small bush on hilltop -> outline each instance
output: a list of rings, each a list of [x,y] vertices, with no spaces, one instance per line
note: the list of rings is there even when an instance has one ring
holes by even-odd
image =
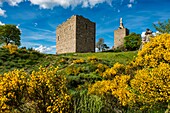
[[[5,48],[9,50],[10,54],[17,53],[18,47],[17,45],[9,44],[8,45],[4,45],[3,48]]]
[[[140,34],[132,33],[131,34],[125,37],[124,40],[124,45],[126,49],[131,51],[136,50],[138,50],[141,44],[141,38]]]

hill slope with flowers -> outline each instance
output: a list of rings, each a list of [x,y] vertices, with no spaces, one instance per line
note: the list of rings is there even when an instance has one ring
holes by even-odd
[[[32,54],[39,54],[39,59],[36,59],[37,62],[32,65],[33,66],[40,64],[39,61],[47,61],[43,66],[33,69],[33,71],[23,70],[16,70],[4,73],[0,75],[0,112],[15,112],[19,113],[28,112],[41,112],[46,113],[50,112],[71,113],[136,113],[170,113],[170,40],[170,34],[163,34],[152,38],[150,42],[146,43],[141,51],[138,51],[137,56],[134,58],[129,56],[134,56],[135,52],[120,53],[90,53],[94,55],[86,54],[67,54],[58,56],[48,55],[43,55],[32,51]],[[8,54],[17,54],[18,50],[5,47],[10,50]],[[107,54],[107,58],[100,56]],[[121,60],[117,61],[123,57],[125,61]],[[112,58],[108,56],[112,54]]]
[[[43,54],[33,50],[29,49],[27,50],[22,48],[18,49],[17,48],[16,46],[10,45],[7,47],[0,48],[0,74],[7,72],[11,70],[18,69],[23,69],[28,72],[30,72],[34,70],[35,68],[36,70],[40,67],[38,66],[46,67],[51,66],[66,65],[66,64],[63,63],[59,64],[63,60],[69,60],[67,63],[67,65],[69,65],[76,59],[82,59],[86,60],[91,57],[95,57],[106,62],[107,62],[108,65],[112,66],[115,62],[119,62],[125,64],[126,62],[130,62],[136,55],[138,53],[134,51],[130,52],[114,53],[78,53],[74,54],[74,53],[69,54],[55,55]]]

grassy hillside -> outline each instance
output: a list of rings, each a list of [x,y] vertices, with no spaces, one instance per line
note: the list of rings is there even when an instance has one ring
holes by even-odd
[[[41,53],[31,50],[20,49],[16,52],[12,54],[6,49],[2,48],[0,48],[0,71],[1,75],[3,73],[17,68],[18,69],[23,69],[28,72],[30,72],[33,70],[37,70],[39,67],[40,66],[46,67],[51,66],[57,66],[62,67],[60,68],[66,67],[71,64],[73,60],[78,59],[82,59],[86,60],[91,57],[94,57],[101,60],[98,62],[103,62],[107,65],[109,66],[113,66],[114,63],[119,62],[125,64],[130,61],[136,56],[137,52],[129,52],[111,53],[79,53],[73,54],[75,53],[70,54],[54,55],[41,54]],[[65,63],[59,63],[63,61],[61,60],[65,60],[67,61],[66,65]]]

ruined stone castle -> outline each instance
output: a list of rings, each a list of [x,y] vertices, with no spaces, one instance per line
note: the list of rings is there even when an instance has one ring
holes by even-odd
[[[56,39],[56,52],[57,54],[68,53],[82,53],[91,52],[95,52],[95,48],[96,32],[96,24],[88,19],[78,15],[73,15],[72,17],[68,19],[68,20],[57,27],[56,34],[57,32]],[[128,35],[129,35],[129,30],[123,26],[122,17],[120,20],[120,25],[118,29],[114,31],[114,48],[122,47],[124,43],[124,37]]]
[[[122,18],[120,18],[120,25],[118,29],[114,31],[114,48],[122,47],[124,43],[124,37],[129,35],[129,30],[128,29],[124,27],[122,20]]]
[[[95,42],[96,28],[96,24],[88,19],[78,15],[73,15],[72,17],[68,19],[68,20],[57,27],[56,34],[57,32],[56,39],[56,52],[57,54],[68,53],[76,53],[95,52]]]

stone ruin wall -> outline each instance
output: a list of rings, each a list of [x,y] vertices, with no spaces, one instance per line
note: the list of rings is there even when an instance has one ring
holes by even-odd
[[[123,28],[121,29],[115,30],[114,33],[114,48],[121,47],[124,45],[124,37],[128,35],[129,35],[129,30],[127,28]]]
[[[67,53],[82,52],[95,52],[95,23],[94,23],[87,19],[81,16],[76,16],[78,15],[74,16],[73,16],[65,22],[57,27],[57,31],[56,42],[57,45],[56,46],[57,54]]]
[[[57,54],[68,53],[76,52],[76,17],[72,16],[72,17],[62,24],[57,27],[57,33],[56,42],[56,46]]]
[[[76,52],[95,52],[95,39],[96,29],[95,25],[96,26],[94,22],[92,22],[89,20],[81,16],[77,16],[76,25]]]

